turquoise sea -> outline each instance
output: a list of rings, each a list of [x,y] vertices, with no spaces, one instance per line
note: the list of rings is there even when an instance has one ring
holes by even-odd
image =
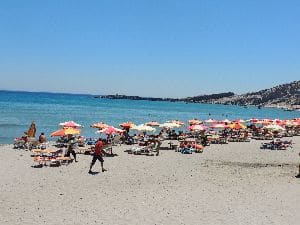
[[[26,92],[0,91],[0,143],[12,143],[15,137],[22,136],[23,132],[27,130],[32,121],[35,121],[37,126],[37,134],[44,131],[48,137],[51,132],[55,131],[59,128],[58,124],[65,121],[72,120],[84,125],[83,131],[83,135],[87,137],[97,137],[95,130],[89,127],[93,123],[102,121],[115,126],[126,121],[132,121],[137,124],[139,124],[154,120],[162,123],[168,120],[174,119],[178,119],[186,122],[190,119],[197,118],[204,120],[209,118],[220,119],[234,119],[239,118],[243,119],[256,118],[269,118],[273,119],[278,118],[284,118],[288,119],[300,117],[300,112],[289,112],[277,109],[258,109],[254,107],[245,108],[236,106],[212,105],[208,104],[192,104],[165,102],[139,101],[121,100],[97,99],[90,95],[57,94],[51,93],[36,93]]]

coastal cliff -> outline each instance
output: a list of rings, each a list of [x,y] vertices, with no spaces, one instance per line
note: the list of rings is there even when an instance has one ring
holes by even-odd
[[[211,99],[205,103],[223,104],[240,105],[251,105],[267,107],[273,107],[282,108],[287,110],[300,109],[300,81],[294,81],[294,82],[286,84],[279,85],[272,88],[250,93],[240,95],[236,95],[217,99]]]
[[[107,95],[97,96],[94,98],[117,99],[139,100],[158,101],[183,102],[190,103],[203,103],[216,104],[235,105],[246,106],[251,105],[261,107],[272,107],[281,108],[287,110],[293,110],[300,109],[300,81],[296,81],[286,84],[279,85],[275,87],[267,89],[262,90],[257,92],[253,92],[240,95],[237,95],[232,92],[220,93],[219,94],[203,95],[178,99],[172,98],[160,98],[144,97],[136,96],[118,95],[120,94],[112,95]]]

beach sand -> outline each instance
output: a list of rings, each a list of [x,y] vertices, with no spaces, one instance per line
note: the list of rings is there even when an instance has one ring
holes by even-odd
[[[183,155],[173,151],[161,151],[160,156],[142,156],[130,155],[124,152],[129,146],[122,146],[114,147],[114,151],[119,156],[111,158],[105,158],[105,167],[109,170],[104,173],[100,172],[101,168],[98,161],[93,169],[101,173],[89,176],[88,171],[91,156],[79,155],[79,162],[56,168],[32,168],[33,160],[29,151],[19,150],[13,150],[11,145],[1,145],[0,150],[0,224],[12,225],[17,224],[27,225],[48,224],[74,224],[78,225],[89,224],[147,224],[169,224],[173,225],[182,224],[281,224],[299,224],[300,218],[300,179],[295,179],[300,161],[298,154],[300,150],[300,137],[289,138],[295,142],[293,148],[286,151],[268,151],[259,149],[261,141],[252,140],[251,143],[230,143],[226,145],[213,145],[206,148],[203,154]]]

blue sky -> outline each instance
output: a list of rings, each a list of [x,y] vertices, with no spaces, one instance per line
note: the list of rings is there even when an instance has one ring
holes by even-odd
[[[300,68],[299,52],[300,46],[300,1],[258,0],[247,1],[233,0],[143,0],[92,0],[86,1],[50,0],[46,1],[34,0],[1,0],[0,5],[0,89],[103,94],[122,94],[146,96],[182,97],[227,91],[241,93],[257,90],[292,81],[299,80]]]

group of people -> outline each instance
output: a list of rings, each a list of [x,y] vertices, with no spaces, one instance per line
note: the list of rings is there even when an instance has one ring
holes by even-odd
[[[199,144],[195,143],[197,142],[191,141],[193,142],[184,141],[180,143],[179,148],[179,152],[181,152],[183,154],[191,154],[193,152],[202,153],[204,148],[203,145]]]
[[[156,139],[164,135],[164,131],[166,135],[167,133],[168,138],[175,139],[180,139],[180,137],[186,137],[186,134],[182,132],[176,134],[175,130],[168,129],[170,130],[162,130],[159,135],[153,136],[140,135],[138,136],[130,136],[128,131],[124,132],[121,141],[126,144],[131,144],[136,143],[137,139],[142,140],[146,143],[152,139]],[[104,167],[104,161],[103,157],[106,153],[104,150],[105,146],[110,142],[109,136],[107,139],[99,139],[96,141],[93,153],[93,156],[88,173],[93,174],[92,169],[95,164],[98,160],[101,164],[102,173],[106,171]],[[182,153],[203,152],[204,146],[206,146],[208,141],[206,135],[201,135],[200,143],[184,141],[181,141],[179,148],[179,151]],[[67,140],[67,150],[64,156],[69,157],[72,155],[76,163],[77,161],[77,156],[75,150],[75,145],[76,141],[72,140],[75,138],[71,135],[70,136],[66,136]],[[24,134],[21,138],[26,144],[30,138],[35,138],[36,131],[36,127],[33,121],[30,127]],[[45,144],[48,140],[43,132],[39,134],[38,142],[41,144]],[[282,143],[278,141],[269,143],[275,146],[283,146],[290,143]],[[228,130],[226,129],[222,131],[222,135],[227,136],[233,132],[227,134]],[[256,127],[251,127],[254,134],[258,133],[260,130],[254,128]],[[248,137],[248,132],[243,131],[245,136]],[[299,167],[299,174],[296,176],[300,178],[300,164]],[[239,130],[235,132],[240,132]]]

